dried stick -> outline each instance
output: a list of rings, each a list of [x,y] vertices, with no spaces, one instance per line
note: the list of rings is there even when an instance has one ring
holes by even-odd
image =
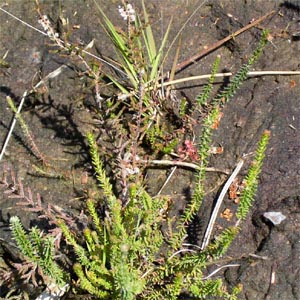
[[[59,75],[67,66],[63,65],[58,68],[46,76],[33,87],[33,89],[28,92],[27,90],[24,92],[19,105],[12,122],[8,133],[5,139],[0,155],[0,162],[1,162],[7,147],[13,131],[17,121],[17,117],[20,113],[24,104],[26,96],[34,91],[40,86],[50,79],[55,77]]]
[[[140,160],[142,159],[135,161],[138,163],[142,163],[151,165],[166,166],[174,166],[187,168],[196,170],[200,170],[201,167],[198,165],[193,163],[180,161],[172,160],[174,161],[168,160]],[[223,173],[227,175],[229,174],[229,170],[223,170],[211,167],[209,167],[205,169],[207,172],[218,172]]]
[[[260,76],[274,76],[279,75],[283,76],[300,75],[300,71],[252,71],[248,72],[247,76],[251,77]],[[196,80],[207,79],[211,77],[211,74],[206,74],[202,75],[198,75],[189,77],[181,78],[170,81],[164,82],[155,86],[158,88],[162,86],[164,87],[184,82],[192,81]],[[215,74],[216,79],[217,78],[230,77],[234,74],[231,72],[227,72],[225,73],[219,73]],[[146,89],[148,90],[149,89],[150,91],[150,88]]]
[[[113,64],[102,58],[84,49],[81,49],[78,47],[73,48],[77,51],[81,51],[85,54],[108,65],[114,69],[119,72],[123,75],[127,77],[127,74]],[[5,13],[16,20],[20,22],[24,25],[38,32],[43,35],[47,36],[48,38],[48,34],[45,32],[33,26],[28,23],[17,17],[11,13],[0,7],[0,11],[4,12]],[[61,45],[65,45],[65,47],[70,47],[71,45],[71,44],[63,42],[65,41],[60,40]]]
[[[239,264],[228,264],[223,266],[222,266],[218,268],[208,275],[202,278],[203,280],[207,280],[208,279],[217,273],[221,270],[225,268],[232,267],[238,267],[241,265]]]
[[[23,94],[22,98],[14,117],[8,133],[6,137],[5,141],[0,154],[0,163],[1,161],[6,149],[11,136],[17,121],[17,117],[19,113],[20,114],[22,108],[26,97],[28,92],[26,90]]]
[[[208,225],[205,233],[201,247],[201,250],[204,250],[208,244],[210,239],[214,224],[223,200],[229,188],[233,181],[236,177],[241,169],[244,163],[244,159],[241,159],[238,163],[236,167],[224,186],[218,198],[212,214]]]
[[[167,185],[171,178],[174,174],[177,168],[177,166],[174,166],[171,171],[171,172],[167,178],[164,183],[161,187],[156,196],[160,195],[165,186]]]
[[[197,53],[188,59],[182,62],[176,66],[176,73],[180,72],[182,70],[197,60],[206,55],[217,49],[221,46],[228,41],[232,39],[249,29],[257,25],[264,20],[275,13],[275,11],[271,11],[271,12],[263,16],[247,25],[221,40],[216,42],[207,49],[201,51]]]

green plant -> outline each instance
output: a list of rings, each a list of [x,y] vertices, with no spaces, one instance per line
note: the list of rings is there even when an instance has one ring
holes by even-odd
[[[258,178],[261,171],[262,165],[266,150],[267,145],[269,141],[270,135],[270,131],[265,131],[258,145],[256,155],[252,164],[245,179],[245,186],[243,190],[240,198],[241,202],[238,210],[236,215],[239,220],[244,220],[248,213],[250,208],[251,208],[254,197],[257,190],[258,182]]]
[[[160,125],[157,121],[157,123],[150,127],[146,132],[146,138],[152,150],[156,153],[170,154],[174,150],[176,146],[179,142],[177,137],[175,136],[176,137],[171,136],[171,139],[166,140],[166,132],[168,132],[168,130],[164,124]]]
[[[117,89],[113,94],[115,108],[112,112],[112,119],[116,119],[115,109],[120,106],[124,108],[126,112],[133,116],[135,121],[127,122],[122,121],[123,127],[129,127],[130,140],[134,142],[133,148],[145,141],[144,137],[148,137],[147,133],[151,130],[157,139],[161,136],[160,132],[159,117],[162,98],[159,94],[158,84],[162,77],[163,63],[166,57],[164,57],[164,51],[171,25],[171,20],[169,23],[161,42],[160,47],[156,44],[147,12],[143,1],[142,0],[143,16],[143,21],[130,4],[123,2],[125,8],[119,8],[119,12],[127,23],[127,29],[124,31],[114,25],[101,8],[96,1],[94,1],[104,21],[103,28],[111,40],[118,58],[116,63],[122,71],[126,74],[126,78],[121,78],[114,73],[110,74],[106,73],[105,76]],[[161,149],[163,153],[166,149]],[[117,93],[118,97],[114,97]],[[173,144],[175,148],[175,140]]]
[[[203,272],[207,266],[214,263],[218,258],[224,254],[238,232],[239,228],[235,226],[227,229],[211,243],[205,251],[194,254],[189,254],[178,256],[180,252],[186,250],[183,245],[184,239],[174,245],[166,243],[166,235],[171,233],[161,232],[160,228],[164,222],[172,222],[164,216],[168,209],[168,198],[152,198],[139,183],[130,187],[129,199],[127,205],[123,208],[118,198],[113,193],[111,184],[105,174],[99,155],[98,148],[92,135],[88,134],[91,156],[97,179],[105,195],[104,199],[107,206],[106,217],[102,220],[97,213],[94,200],[89,199],[87,203],[88,210],[93,220],[94,230],[87,228],[84,232],[86,247],[81,246],[63,221],[58,222],[68,242],[73,246],[79,261],[74,265],[74,269],[80,280],[80,286],[101,299],[111,298],[118,299],[177,299],[184,290],[201,299],[211,295],[222,297],[226,299],[236,299],[239,288],[235,288],[230,294],[224,290],[220,280],[203,280]],[[246,199],[253,199],[257,187],[256,183],[268,140],[269,133],[265,132],[260,142],[254,162],[247,176],[245,191],[249,189],[252,193],[244,192],[240,206],[240,210],[250,209]],[[236,216],[240,217],[239,210]]]
[[[24,272],[28,271],[28,274],[24,275],[25,276],[32,279],[33,283],[37,284],[35,277],[36,271],[43,278],[44,282],[48,283],[54,281],[58,286],[63,287],[69,279],[67,273],[63,271],[61,267],[55,262],[54,253],[55,253],[54,244],[54,238],[49,235],[45,235],[36,227],[32,227],[29,232],[29,234],[26,233],[22,225],[20,219],[16,216],[10,217],[10,225],[14,239],[15,239],[18,246],[22,253],[25,257],[28,263],[32,263],[31,267],[27,266],[24,270],[19,271]]]
[[[23,133],[26,138],[26,141],[30,142],[29,143],[29,147],[32,152],[36,157],[38,159],[43,162],[44,166],[48,164],[46,159],[44,155],[40,150],[36,144],[34,137],[27,124],[20,113],[18,113],[17,109],[11,97],[7,96],[6,100],[15,116],[15,117],[18,121],[21,127]]]
[[[146,11],[143,3],[144,23],[136,16],[131,20],[127,10],[127,32],[118,31],[100,8],[98,7],[105,21],[106,29],[116,48],[120,59],[119,64],[130,82],[122,85],[113,75],[104,74],[108,79],[112,81],[122,94],[118,96],[118,100],[122,100],[122,105],[137,116],[136,121],[128,122],[129,126],[120,128],[126,132],[129,146],[135,145],[134,151],[128,146],[130,159],[126,160],[127,166],[121,170],[125,173],[122,184],[127,190],[121,195],[107,174],[104,163],[107,153],[101,153],[95,138],[92,133],[87,134],[90,155],[97,182],[102,193],[102,198],[87,198],[86,206],[90,221],[82,233],[74,231],[63,218],[54,219],[54,223],[62,232],[67,242],[74,250],[76,258],[73,268],[78,278],[78,286],[99,299],[122,299],[126,300],[141,299],[178,299],[184,296],[202,299],[212,296],[224,299],[236,299],[240,289],[239,285],[228,292],[220,279],[216,280],[205,278],[204,274],[208,266],[215,264],[226,251],[239,231],[239,224],[246,216],[252,204],[257,188],[257,182],[269,137],[269,132],[264,133],[257,149],[257,154],[246,178],[246,184],[236,216],[239,220],[235,225],[225,229],[221,234],[214,238],[203,251],[197,251],[195,246],[185,246],[187,229],[201,206],[205,191],[206,172],[209,161],[213,130],[217,129],[222,115],[222,106],[231,99],[246,77],[250,67],[258,58],[267,41],[267,33],[263,32],[262,38],[256,50],[225,89],[209,102],[220,58],[214,63],[208,84],[197,98],[194,108],[200,110],[203,105],[210,107],[202,123],[202,131],[198,141],[198,154],[199,166],[197,170],[195,188],[191,199],[180,216],[176,219],[169,215],[172,202],[169,198],[150,195],[147,191],[142,175],[132,172],[135,163],[138,163],[137,148],[145,135],[154,149],[154,156],[157,150],[169,154],[175,147],[177,140],[173,139],[171,145],[158,145],[161,138],[163,129],[156,117],[158,108],[153,104],[153,93],[159,84],[159,78],[162,74],[159,66],[162,60],[162,55],[170,27],[169,24],[161,46],[157,52]],[[54,249],[50,247],[52,240],[49,236],[43,237],[36,228],[32,228],[27,236],[18,218],[11,218],[11,227],[18,246],[28,259],[42,269],[47,276],[53,277],[57,284],[62,285],[70,280],[54,261]],[[113,99],[110,99],[109,108],[114,119],[119,122]],[[180,109],[181,118],[186,112],[186,103],[182,101]],[[124,113],[122,107],[119,112]]]
[[[261,40],[257,48],[249,59],[247,63],[243,65],[228,86],[212,100],[212,107],[209,113],[203,122],[201,135],[199,141],[199,149],[200,169],[197,175],[197,184],[191,201],[189,205],[185,210],[181,217],[180,224],[178,225],[180,229],[173,239],[173,243],[179,245],[186,233],[186,226],[192,219],[200,207],[203,199],[205,190],[204,189],[205,185],[204,183],[206,176],[206,170],[208,163],[208,159],[210,155],[210,150],[212,139],[212,132],[218,127],[221,117],[222,117],[221,106],[233,96],[247,76],[250,67],[259,57],[267,41],[268,31],[263,32]],[[219,62],[219,58],[218,57],[214,64],[211,77],[210,77],[208,85],[204,88],[203,92],[197,98],[197,103],[202,105],[206,103],[212,89],[212,87]]]
[[[160,231],[162,224],[172,222],[167,216],[170,200],[166,197],[151,197],[140,184],[130,186],[129,200],[126,206],[122,207],[120,201],[112,191],[112,187],[105,173],[99,154],[97,145],[92,134],[88,134],[91,158],[99,184],[105,195],[104,200],[107,207],[104,219],[97,212],[95,199],[87,199],[87,208],[92,220],[92,228],[86,228],[83,233],[85,245],[80,243],[76,234],[72,233],[63,218],[56,223],[61,229],[68,243],[72,245],[77,256],[77,262],[73,267],[79,279],[80,287],[101,299],[175,299],[184,291],[201,299],[210,296],[217,296],[226,299],[235,299],[240,288],[236,286],[230,294],[225,290],[220,279],[215,280],[203,279],[203,273],[208,265],[215,264],[228,248],[239,230],[239,222],[234,226],[228,228],[215,238],[204,251],[197,252],[184,246],[184,240],[174,246],[166,241],[173,231],[165,232]],[[61,286],[68,282],[68,276],[54,261],[53,237],[45,236],[35,227],[31,229],[29,235],[25,233],[18,217],[12,217],[10,221],[13,234],[18,246],[29,262],[40,268],[45,275],[52,278],[57,284]],[[266,130],[259,143],[253,163],[249,170],[237,215],[238,220],[244,219],[249,209],[257,188],[257,183],[270,133]],[[186,251],[184,255],[179,254]]]
[[[130,4],[124,5],[125,9],[118,9],[126,22],[127,20],[127,32],[117,30],[110,20],[103,11],[96,1],[95,3],[105,22],[104,28],[114,45],[119,59],[118,63],[126,73],[131,85],[131,89],[127,86],[120,84],[119,79],[112,76],[109,77],[125,96],[130,94],[138,98],[141,97],[139,89],[142,88],[146,90],[146,92],[153,89],[161,74],[161,64],[164,59],[163,56],[163,52],[167,39],[171,25],[170,21],[158,51],[155,41],[147,12],[143,1],[142,1],[144,21],[142,22],[140,18],[136,13]],[[144,103],[149,107],[150,95],[145,95]]]

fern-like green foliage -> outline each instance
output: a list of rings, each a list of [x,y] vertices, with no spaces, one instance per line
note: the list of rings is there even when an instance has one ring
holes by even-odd
[[[58,223],[68,243],[72,245],[77,256],[77,261],[74,265],[74,270],[79,279],[80,287],[100,299],[122,299],[126,300],[143,299],[151,300],[158,299],[166,299],[175,300],[179,298],[183,291],[199,299],[205,299],[209,296],[214,296],[219,298],[236,300],[240,287],[236,286],[230,294],[226,291],[221,280],[203,279],[203,274],[208,264],[212,264],[215,260],[224,255],[226,251],[239,231],[239,227],[235,226],[226,229],[202,252],[189,252],[181,257],[174,252],[178,247],[167,243],[160,227],[164,222],[164,215],[168,207],[168,198],[152,198],[139,183],[130,185],[129,196],[129,201],[125,209],[120,205],[120,210],[117,216],[123,226],[125,234],[120,236],[119,230],[114,230],[112,222],[113,215],[109,215],[110,209],[110,204],[114,206],[114,202],[107,202],[108,214],[104,219],[99,216],[96,209],[94,200],[88,199],[87,203],[88,211],[92,218],[94,229],[86,228],[83,232],[85,245],[81,245],[77,238],[61,219]],[[68,279],[66,275],[54,261],[53,237],[47,236],[43,237],[42,233],[34,226],[27,235],[18,217],[12,217],[10,221],[13,235],[19,247],[28,260],[40,267],[44,274],[52,278],[61,286],[65,284]],[[257,186],[257,182],[270,134],[267,130],[263,135],[258,145],[255,158],[246,178],[246,185],[241,198],[241,203],[237,213],[238,219],[244,219],[253,201]],[[105,197],[118,201],[110,188],[100,160],[93,136],[90,133],[88,138],[92,160],[99,180],[100,186],[106,189]],[[182,241],[179,247],[184,250]],[[167,250],[161,251],[163,246]]]
[[[246,79],[251,66],[257,61],[261,54],[264,48],[268,41],[268,36],[269,32],[267,30],[263,30],[261,38],[259,44],[248,60],[247,63],[244,64],[233,78],[230,83],[213,101],[216,106],[229,101],[234,95],[240,87],[241,85]]]
[[[241,291],[241,286],[234,287],[231,294],[228,294],[224,289],[224,287],[221,279],[213,280],[209,280],[209,279],[205,281],[199,280],[192,284],[190,288],[191,294],[198,299],[207,299],[207,295],[209,295],[215,297],[215,299],[234,300],[238,300],[238,295]]]
[[[184,244],[187,233],[187,226],[192,222],[202,203],[205,190],[206,169],[208,165],[213,132],[217,127],[222,115],[221,108],[234,94],[246,77],[250,67],[257,59],[267,41],[265,32],[258,47],[248,61],[241,69],[226,88],[210,102],[211,109],[203,121],[201,135],[199,139],[199,149],[200,167],[196,177],[195,189],[190,201],[179,218],[174,221],[170,214],[170,199],[166,197],[154,197],[149,194],[141,182],[137,180],[129,186],[125,205],[114,192],[112,183],[106,173],[95,138],[92,133],[87,134],[89,152],[97,181],[103,195],[102,199],[87,199],[86,206],[91,222],[82,232],[73,232],[63,220],[58,220],[57,224],[60,228],[67,242],[73,249],[76,255],[76,262],[73,267],[80,287],[99,299],[146,300],[178,300],[185,294],[199,300],[212,296],[222,299],[235,299],[240,287],[235,287],[231,293],[227,292],[220,279],[204,279],[204,274],[208,265],[213,263],[225,253],[240,229],[235,226],[226,229],[210,243],[204,251],[198,252]],[[11,228],[19,247],[29,260],[39,265],[43,272],[55,279],[60,284],[67,282],[67,277],[54,261],[53,240],[49,237],[43,237],[38,229],[33,228],[28,236],[24,230],[18,218],[11,218]],[[240,220],[244,219],[251,206],[257,186],[257,181],[269,136],[266,132],[259,144],[254,162],[246,179],[246,187],[243,193],[237,215]],[[123,68],[128,74],[135,89],[138,85],[138,76],[131,56],[126,56],[129,50],[124,36],[118,33],[106,16],[102,13],[111,36],[124,59]],[[154,49],[151,28],[147,27],[142,33],[147,48],[149,59],[155,64],[154,71],[158,73],[158,64],[162,54]],[[212,92],[213,83],[219,63],[219,57],[213,65],[211,78],[196,102],[198,106],[206,105]],[[155,144],[160,133],[147,133],[151,143]],[[154,80],[153,68],[148,75],[142,80]],[[98,211],[99,207],[104,208],[105,213],[100,215]]]
[[[202,130],[199,141],[199,150],[198,150],[200,161],[200,169],[197,175],[197,184],[190,202],[183,213],[183,214],[178,225],[179,230],[172,240],[173,247],[179,247],[182,240],[186,234],[186,225],[191,222],[191,221],[201,206],[204,195],[204,183],[206,176],[206,169],[208,165],[208,159],[210,155],[209,150],[211,146],[213,130],[217,128],[222,115],[220,107],[233,96],[246,78],[251,66],[259,57],[262,52],[263,48],[267,42],[268,31],[264,31],[262,37],[258,46],[246,64],[244,64],[227,87],[212,100],[212,108],[203,122],[202,126]],[[204,90],[197,99],[197,102],[200,106],[206,103],[212,91],[212,84],[213,84],[219,63],[219,59],[218,57],[213,66],[212,73],[208,84],[204,89]]]
[[[262,136],[257,148],[255,157],[253,162],[249,170],[245,180],[245,186],[241,194],[240,199],[240,204],[236,214],[237,218],[241,220],[245,219],[252,205],[257,189],[259,176],[262,168],[263,161],[270,136],[270,131],[265,131]]]
[[[106,299],[109,295],[115,299],[135,299],[138,294],[142,293],[146,281],[141,276],[148,270],[144,267],[150,265],[158,258],[156,256],[163,241],[163,237],[159,227],[160,222],[163,217],[163,212],[167,199],[154,199],[145,191],[141,185],[132,185],[129,190],[129,200],[125,210],[122,206],[120,201],[114,194],[111,186],[103,168],[96,143],[92,134],[88,134],[87,138],[90,146],[90,153],[98,182],[104,193],[104,202],[107,207],[107,213],[105,218],[101,220],[97,213],[94,200],[89,199],[87,202],[88,211],[92,218],[94,224],[95,230],[85,229],[84,232],[86,247],[81,246],[74,236],[63,221],[59,221],[59,225],[67,240],[73,247],[78,258],[78,263],[74,265],[74,270],[80,280],[80,286],[101,299]]]
[[[165,133],[168,129],[163,124],[161,125],[157,123],[156,123],[147,130],[146,135],[147,142],[150,144],[151,148],[154,152],[160,153],[169,154],[174,151],[175,148],[178,143],[178,139],[174,138],[171,140],[166,141],[165,138]]]
[[[98,148],[97,144],[92,134],[87,135],[88,142],[90,146],[90,153],[92,161],[96,174],[97,179],[99,184],[103,191],[106,198],[106,201],[109,208],[110,217],[111,229],[117,237],[121,237],[125,238],[126,234],[125,228],[122,222],[121,213],[122,205],[120,201],[114,194],[112,189],[112,185],[110,184],[109,180],[106,175],[102,162],[99,155]]]
[[[224,255],[229,247],[236,236],[238,232],[239,228],[237,227],[227,227],[221,234],[215,238],[215,240],[211,243],[206,251],[210,256],[217,259],[218,258]]]
[[[208,100],[213,89],[213,85],[215,81],[215,76],[218,70],[218,69],[220,62],[220,56],[218,56],[215,61],[212,67],[211,73],[208,84],[204,87],[203,92],[196,98],[197,104],[200,107],[207,104],[207,100]]]
[[[68,276],[59,266],[55,261],[54,255],[55,251],[54,246],[54,238],[48,234],[44,236],[42,232],[36,227],[31,228],[29,234],[26,233],[22,225],[20,219],[16,216],[10,217],[10,225],[14,239],[15,239],[19,248],[28,261],[34,264],[41,269],[43,273],[42,275],[44,280],[47,279],[46,277],[54,279],[56,284],[61,287],[65,285],[68,280]]]

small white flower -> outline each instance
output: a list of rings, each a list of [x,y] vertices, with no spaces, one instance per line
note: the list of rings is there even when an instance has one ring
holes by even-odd
[[[125,21],[129,20],[130,22],[134,22],[136,18],[135,11],[133,8],[134,7],[130,4],[127,4],[125,10],[124,7],[119,6],[118,9],[120,15]]]
[[[118,10],[121,17],[125,20],[127,20],[127,15],[123,7],[119,6],[118,5]]]
[[[38,21],[46,32],[48,31],[50,26],[50,22],[47,16],[48,15],[43,15]]]
[[[51,23],[47,15],[42,15],[38,22],[40,23],[44,30],[50,38],[54,38],[55,39],[59,38],[59,33],[55,32],[51,25]]]

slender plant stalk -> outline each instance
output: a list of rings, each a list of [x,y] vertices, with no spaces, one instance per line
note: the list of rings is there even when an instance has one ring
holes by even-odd
[[[258,146],[254,160],[251,166],[245,179],[245,186],[240,197],[240,204],[238,209],[236,215],[239,220],[238,223],[246,218],[249,211],[252,206],[252,202],[254,201],[254,197],[257,191],[258,181],[260,173],[262,169],[262,166],[265,155],[266,150],[270,137],[270,131],[266,130],[263,134]]]
[[[47,165],[47,162],[45,157],[36,144],[33,135],[24,119],[23,118],[20,113],[22,107],[22,103],[20,104],[18,110],[14,104],[12,99],[8,96],[7,97],[7,101],[11,109],[15,114],[15,119],[19,121],[21,127],[23,132],[29,143],[30,147],[31,150],[34,155],[45,164]]]

